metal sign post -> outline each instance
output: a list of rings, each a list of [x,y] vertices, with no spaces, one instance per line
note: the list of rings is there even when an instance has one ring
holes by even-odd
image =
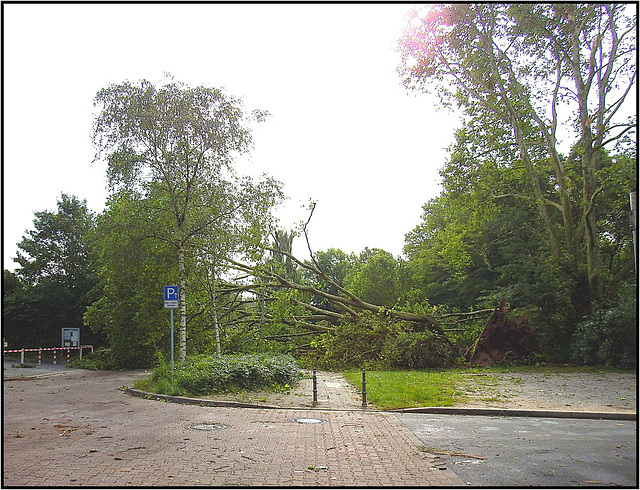
[[[638,268],[637,265],[637,256],[638,252],[637,247],[637,228],[638,224],[637,207],[637,188],[633,187],[630,191],[629,197],[630,201],[630,223],[632,231],[633,243],[634,258],[634,262],[635,272],[637,273]]]
[[[173,373],[174,367],[174,327],[173,314],[174,308],[170,309],[170,364],[171,370]]]
[[[174,329],[173,310],[179,306],[179,290],[178,286],[164,286],[164,308],[170,308],[170,355],[171,371],[175,370],[174,369]]]

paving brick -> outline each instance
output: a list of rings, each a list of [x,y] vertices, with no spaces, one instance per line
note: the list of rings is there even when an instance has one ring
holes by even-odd
[[[117,389],[135,382],[140,373],[76,372],[33,380],[15,380],[4,383],[3,468],[4,486],[166,486],[397,486],[460,486],[464,483],[450,470],[432,472],[430,456],[417,450],[422,444],[393,414],[357,411],[254,409],[222,407],[205,407],[153,401],[130,396]],[[189,429],[192,424],[226,424],[209,431]],[[293,420],[304,418],[325,419],[325,424],[301,424]],[[328,397],[337,400],[337,393]]]

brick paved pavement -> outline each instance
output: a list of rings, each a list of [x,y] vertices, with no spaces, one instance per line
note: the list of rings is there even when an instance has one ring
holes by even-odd
[[[421,442],[393,414],[361,411],[283,410],[202,407],[146,400],[124,394],[118,387],[132,384],[139,373],[77,372],[28,380],[4,380],[3,385],[3,486],[149,486],[254,486],[265,485],[288,486],[460,486],[464,483],[450,470],[436,465],[432,455],[420,451]],[[324,423],[303,425],[293,419],[323,419]],[[193,424],[215,424],[207,431],[190,428]]]

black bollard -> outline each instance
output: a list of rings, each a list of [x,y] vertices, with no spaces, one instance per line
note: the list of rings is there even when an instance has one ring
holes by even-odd
[[[316,406],[318,402],[317,401],[317,383],[316,370],[313,370],[312,374],[313,388],[313,398],[312,402],[313,406]]]
[[[366,380],[365,369],[363,369],[362,372],[362,407],[365,408],[367,407],[366,394]]]

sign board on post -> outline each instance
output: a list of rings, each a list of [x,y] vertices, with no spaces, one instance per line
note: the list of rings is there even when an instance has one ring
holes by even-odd
[[[80,347],[80,328],[62,328],[62,347]]]
[[[179,290],[178,286],[164,286],[164,308],[170,308],[175,309],[179,307],[179,296],[178,294]]]

